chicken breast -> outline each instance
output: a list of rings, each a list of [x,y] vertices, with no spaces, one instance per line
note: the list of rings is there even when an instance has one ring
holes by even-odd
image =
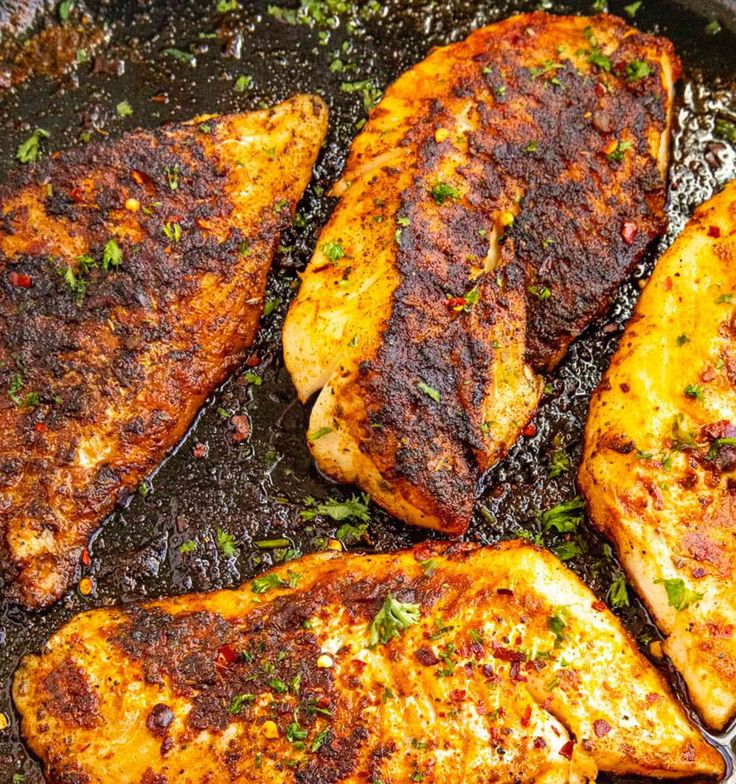
[[[736,713],[736,497],[736,252],[736,185],[735,181],[697,210],[682,234],[658,262],[627,327],[606,376],[592,398],[578,483],[588,499],[593,522],[616,544],[623,565],[667,639],[663,647],[684,678],[695,706],[709,725],[721,729]]]
[[[472,545],[424,545],[403,553],[348,556],[322,553],[288,563],[236,590],[166,599],[142,605],[92,611],[77,617],[52,637],[41,655],[26,657],[15,677],[13,691],[27,742],[45,764],[49,780],[90,784],[203,784],[211,781],[336,784],[426,782],[542,784],[593,781],[598,770],[673,778],[721,774],[724,761],[690,723],[656,669],[641,654],[611,612],[551,554],[519,541],[483,548]]]
[[[302,402],[321,389],[310,419],[310,445],[319,468],[338,480],[358,484],[391,513],[411,523],[459,535],[469,526],[479,474],[505,455],[534,411],[543,387],[541,372],[557,363],[572,340],[607,307],[614,292],[654,237],[664,230],[664,174],[667,163],[673,84],[680,70],[670,42],[640,33],[613,16],[567,17],[537,13],[517,16],[473,33],[467,40],[436,50],[392,85],[353,144],[344,174],[332,192],[340,201],[322,233],[283,331],[285,360]]]
[[[0,433],[0,568],[11,598],[38,609],[60,597],[69,584],[89,535],[127,492],[136,487],[183,435],[208,394],[237,367],[258,326],[267,274],[281,228],[288,223],[305,186],[325,134],[327,113],[320,98],[298,96],[272,109],[241,115],[203,118],[190,124],[130,134],[116,141],[91,145],[60,154],[47,162],[14,173],[0,192]]]

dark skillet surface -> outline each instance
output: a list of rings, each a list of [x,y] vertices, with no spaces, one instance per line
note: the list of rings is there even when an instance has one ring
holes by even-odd
[[[79,572],[94,579],[94,594],[84,598],[76,589],[45,614],[28,614],[13,606],[0,607],[0,707],[11,723],[0,735],[0,782],[11,782],[15,772],[26,774],[25,783],[42,781],[39,766],[24,752],[9,694],[11,675],[24,653],[38,650],[53,631],[78,611],[122,601],[237,585],[288,552],[260,549],[257,540],[286,537],[294,550],[306,553],[322,547],[340,525],[320,518],[307,522],[300,517],[306,498],[349,498],[353,489],[334,486],[313,468],[305,441],[307,410],[300,406],[281,361],[279,331],[299,270],[303,268],[331,205],[321,194],[340,172],[357,123],[365,116],[361,94],[341,91],[341,83],[369,79],[381,89],[434,46],[463,38],[473,29],[519,11],[545,6],[554,12],[590,13],[592,2],[503,2],[392,0],[350,31],[351,10],[339,13],[340,26],[330,30],[328,45],[319,45],[320,28],[284,23],[269,15],[267,2],[241,0],[239,12],[223,15],[215,12],[216,2],[172,2],[112,3],[97,18],[111,23],[110,42],[101,52],[104,57],[125,59],[125,75],[93,74],[86,64],[62,79],[35,78],[13,92],[0,92],[0,115],[5,141],[0,158],[2,178],[14,165],[15,146],[37,125],[51,132],[48,149],[71,147],[91,121],[110,134],[187,118],[199,113],[245,110],[282,99],[295,92],[318,92],[328,100],[332,114],[328,141],[300,210],[307,223],[286,235],[272,271],[269,294],[282,302],[265,320],[254,350],[261,361],[262,386],[252,386],[239,372],[215,395],[184,442],[151,480],[148,495],[137,494],[104,525],[91,546],[91,565]],[[550,379],[552,389],[535,416],[537,435],[522,439],[508,458],[487,475],[468,539],[488,542],[538,530],[535,513],[575,495],[574,479],[589,395],[607,364],[638,292],[637,280],[630,281],[606,318],[585,333]],[[661,247],[675,236],[691,209],[736,173],[736,152],[712,133],[715,115],[736,121],[736,3],[644,1],[633,22],[642,29],[670,36],[683,60],[686,75],[680,85],[669,212],[672,226]],[[604,599],[618,569],[599,538],[583,525],[579,543],[588,552],[568,562]],[[408,546],[430,536],[426,532],[405,527],[371,506],[370,547],[379,550]],[[630,630],[644,640],[654,634],[645,612],[632,595],[632,607],[619,611]],[[248,443],[235,444],[230,423],[217,409],[249,414],[254,430]],[[219,30],[242,31],[241,58],[223,55],[224,38],[198,37]],[[239,557],[223,558],[214,541],[219,528],[235,536]],[[570,471],[550,479],[549,458],[560,447],[570,456]],[[194,68],[161,53],[169,46],[189,51],[190,44],[198,59]],[[235,93],[233,80],[243,73],[252,77],[251,90]],[[115,104],[126,99],[135,113],[123,119],[116,117]],[[703,28],[717,15],[722,32],[708,36]],[[198,542],[195,553],[180,553],[179,546],[188,539]],[[611,0],[610,11],[623,15],[627,0]],[[348,70],[330,71],[337,51]],[[207,457],[195,458],[194,445],[206,444]],[[722,737],[724,752],[732,756],[730,735]],[[559,535],[544,535],[550,547],[563,541]],[[165,92],[168,103],[151,102],[150,97]],[[657,252],[636,276],[645,276]],[[7,2],[0,2],[1,21]]]

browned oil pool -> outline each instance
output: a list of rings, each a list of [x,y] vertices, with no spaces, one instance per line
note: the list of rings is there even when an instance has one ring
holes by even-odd
[[[0,710],[10,723],[0,734],[0,783],[42,782],[40,769],[23,748],[9,694],[10,678],[21,656],[38,648],[68,617],[84,609],[146,597],[234,586],[273,562],[323,548],[342,526],[328,516],[303,518],[313,499],[350,500],[353,490],[332,485],[312,466],[305,441],[307,411],[299,405],[280,358],[280,326],[302,270],[331,206],[324,193],[341,170],[349,144],[382,89],[435,45],[460,39],[476,28],[520,10],[587,13],[604,6],[602,2],[503,2],[463,0],[391,0],[300,0],[281,0],[199,1],[104,3],[104,11],[90,5],[89,22],[80,28],[81,0],[74,0],[62,41],[74,51],[45,63],[33,34],[59,20],[58,6],[26,33],[30,41],[5,53],[15,63],[0,69],[0,114],[5,142],[0,157],[2,177],[14,166],[15,147],[39,126],[51,134],[42,146],[49,152],[140,126],[149,127],[207,112],[245,110],[272,103],[298,91],[321,93],[331,107],[331,131],[294,229],[285,236],[271,275],[267,310],[256,346],[260,384],[240,371],[212,399],[176,453],[100,530],[91,547],[91,563],[79,571],[95,583],[91,596],[75,590],[45,614],[31,615],[11,605],[0,608]],[[536,538],[570,559],[566,562],[604,599],[621,572],[604,542],[584,525],[572,538],[540,533],[539,512],[576,495],[574,482],[589,395],[607,364],[638,291],[638,280],[630,281],[606,318],[580,338],[550,380],[550,389],[535,418],[537,434],[524,440],[485,479],[469,538],[487,543],[521,534]],[[672,38],[687,70],[681,82],[670,195],[671,241],[694,206],[736,174],[736,139],[729,143],[729,122],[736,122],[736,11],[714,14],[715,3],[690,1],[693,12],[667,0],[611,0],[608,9],[623,16],[639,5],[632,22],[643,29]],[[339,531],[349,547],[383,550],[419,542],[428,533],[403,527],[371,504],[367,532],[355,543],[346,529]],[[632,593],[630,606],[615,610],[645,649],[657,634]],[[250,416],[253,436],[240,445],[233,440],[230,417],[236,413]],[[218,530],[233,536],[238,555],[226,557],[217,543]],[[730,734],[716,740],[732,758]],[[56,42],[59,32],[45,31],[43,41]],[[635,277],[646,276],[655,254]]]

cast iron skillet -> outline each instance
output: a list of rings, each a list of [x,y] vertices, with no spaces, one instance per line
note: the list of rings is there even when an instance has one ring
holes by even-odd
[[[50,131],[49,150],[78,145],[80,132],[117,134],[135,127],[151,127],[206,112],[245,110],[280,100],[297,91],[320,93],[330,102],[331,118],[329,138],[300,209],[301,221],[284,238],[270,278],[269,297],[274,309],[266,316],[254,350],[263,384],[257,386],[238,373],[214,396],[178,450],[130,502],[111,517],[92,542],[90,565],[80,565],[80,575],[92,578],[95,590],[86,597],[77,589],[44,614],[29,614],[14,606],[0,606],[0,707],[10,724],[0,735],[0,782],[12,782],[14,773],[24,775],[26,784],[42,781],[39,765],[24,750],[9,695],[10,678],[21,656],[40,648],[51,633],[73,614],[89,608],[148,597],[234,586],[276,560],[324,547],[340,525],[328,519],[303,520],[308,497],[346,499],[354,490],[335,486],[314,470],[305,442],[307,411],[299,405],[280,357],[280,329],[287,305],[331,205],[322,193],[341,171],[350,141],[365,115],[364,101],[369,85],[343,89],[342,84],[365,82],[382,89],[435,45],[462,39],[473,29],[519,11],[543,7],[553,12],[591,13],[594,1],[392,0],[373,9],[363,0],[319,24],[292,24],[269,13],[267,0],[241,0],[238,12],[218,13],[216,0],[152,0],[87,6],[96,25],[109,25],[108,39],[93,60],[91,48],[78,57],[84,61],[62,77],[35,76],[13,90],[0,90],[0,114],[5,142],[0,157],[2,177],[14,166],[15,146],[37,126]],[[475,519],[467,538],[484,542],[539,532],[538,512],[576,495],[574,483],[589,395],[607,365],[639,289],[658,252],[678,233],[691,209],[736,174],[736,150],[714,132],[715,117],[736,121],[736,0],[644,0],[633,21],[642,29],[671,37],[687,69],[679,91],[670,198],[671,231],[622,292],[608,316],[582,336],[550,379],[551,388],[535,418],[536,434],[525,437],[483,481]],[[619,570],[603,540],[585,527],[576,543],[585,551],[567,563],[604,599]],[[409,545],[432,535],[403,526],[372,506],[369,541],[351,545],[380,551]],[[0,31],[13,5],[26,11],[10,21],[30,35],[58,19],[56,7],[32,20],[33,7],[44,8],[44,1],[0,0]],[[644,647],[658,636],[643,608],[631,594],[631,607],[617,610]],[[233,439],[230,414],[247,413],[252,422],[252,438],[238,445]],[[218,528],[234,536],[240,552],[236,559],[224,557],[215,545]],[[548,465],[554,452],[562,450],[569,456],[570,469],[551,479]],[[729,759],[729,781],[736,781],[730,733],[715,739]],[[163,52],[169,47],[196,54],[196,67]],[[609,10],[625,17],[629,0],[610,0]],[[114,107],[127,99],[134,113],[120,119]],[[287,545],[273,550],[256,543],[276,539],[287,539]],[[242,93],[234,89],[238,75],[253,77]],[[722,29],[715,35],[705,27],[716,18]],[[198,543],[195,552],[179,551],[188,540]],[[679,694],[686,701],[680,680],[670,672]],[[545,534],[544,543],[553,547],[562,541]],[[299,0],[274,0],[291,8]]]

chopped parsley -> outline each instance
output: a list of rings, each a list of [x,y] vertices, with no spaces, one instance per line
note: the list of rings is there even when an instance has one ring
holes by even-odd
[[[117,117],[121,119],[133,115],[133,109],[131,105],[127,100],[118,102],[115,109]]]
[[[460,196],[459,191],[451,185],[443,181],[439,181],[431,190],[431,195],[437,204],[442,205],[449,199],[453,201],[457,200]]]
[[[557,557],[562,561],[568,561],[580,555],[584,552],[579,543],[573,541],[569,542],[566,542],[553,547],[552,550]]]
[[[184,51],[177,48],[168,48],[164,50],[164,54],[180,62],[188,65],[192,67],[196,66],[197,62],[195,55],[189,52]],[[203,129],[201,125],[199,129]]]
[[[253,593],[262,594],[272,589],[279,588],[296,588],[301,578],[300,574],[293,572],[288,572],[289,579],[285,580],[273,573],[263,575],[253,580],[251,584],[251,589]]]
[[[420,616],[420,609],[418,604],[398,602],[390,592],[386,597],[381,608],[376,615],[369,628],[370,634],[370,647],[374,647],[379,644],[386,644],[411,626],[419,622]]]
[[[568,638],[565,632],[567,625],[566,618],[568,614],[567,609],[563,607],[558,607],[551,616],[548,617],[548,627],[555,637],[555,647],[557,647]]]
[[[637,1],[625,6],[624,7],[624,11],[630,18],[634,18],[642,5],[642,0],[635,0]]]
[[[633,143],[630,141],[624,140],[626,141],[618,141],[615,148],[610,152],[607,155],[608,160],[612,162],[619,163],[623,161],[625,156],[625,152],[629,150],[633,147]]]
[[[721,24],[717,19],[713,19],[705,26],[704,30],[706,34],[711,36],[716,35],[721,32],[722,28]]]
[[[179,242],[181,238],[182,229],[180,223],[176,223],[166,222],[163,227],[163,231],[167,238],[172,242]]]
[[[685,610],[687,607],[703,598],[703,594],[695,591],[687,587],[682,579],[677,578],[671,579],[661,579],[655,580],[655,584],[663,584],[667,594],[669,605],[679,611]]]
[[[343,82],[340,86],[341,91],[349,94],[358,93],[362,95],[364,107],[367,112],[374,108],[380,100],[382,96],[382,91],[369,80],[364,80],[356,82]]]
[[[336,533],[336,538],[347,545],[368,538],[368,523],[366,522],[355,524],[347,522],[340,526]]]
[[[123,254],[115,239],[109,239],[103,250],[102,263],[102,267],[105,272],[109,271],[110,267],[117,268],[123,262]]]
[[[218,0],[217,4],[216,9],[218,13],[225,13],[237,10],[239,6],[238,0]]]
[[[714,130],[717,135],[725,139],[733,144],[736,144],[736,124],[733,123],[719,117],[715,122]]]
[[[41,155],[40,142],[41,138],[49,138],[50,134],[45,130],[37,127],[30,136],[18,145],[16,153],[16,158],[22,163],[32,163],[37,161]]]
[[[198,546],[196,541],[188,540],[181,544],[178,549],[180,553],[185,554],[190,553],[196,551]]]
[[[370,520],[368,506],[371,498],[366,494],[354,495],[349,499],[345,501],[340,501],[333,499],[315,505],[310,509],[304,510],[300,513],[303,519],[313,519],[318,515],[329,517],[334,520],[340,522],[347,519],[353,518],[367,522]]]
[[[646,61],[638,60],[632,60],[626,64],[625,71],[627,80],[631,82],[640,80],[651,75],[652,71],[651,67]]]
[[[58,12],[59,18],[61,22],[65,22],[69,19],[71,11],[73,4],[73,0],[62,0],[59,5]]]
[[[548,300],[551,296],[551,289],[545,286],[533,285],[528,287],[528,292],[535,296],[535,297],[541,301]]]
[[[327,242],[322,245],[322,250],[326,257],[333,263],[338,261],[346,255],[343,247],[340,242]]]
[[[330,734],[330,728],[326,728],[318,733],[315,737],[311,744],[310,749],[311,752],[316,752],[326,743],[328,739]]]
[[[685,387],[684,392],[685,396],[692,399],[702,400],[704,396],[704,390],[702,385],[696,385],[690,384]]]
[[[245,74],[241,74],[236,80],[234,86],[234,91],[240,93],[245,92],[251,88],[253,81],[253,77]]]
[[[608,593],[608,600],[613,608],[629,607],[630,603],[625,575],[621,573],[617,577],[612,584]]]
[[[233,535],[226,532],[221,528],[217,528],[216,537],[217,546],[224,557],[237,557],[239,551],[235,543],[235,540]]]
[[[548,531],[553,530],[559,533],[569,533],[577,530],[579,524],[583,521],[584,517],[585,501],[578,496],[569,501],[563,502],[555,506],[544,512],[541,516],[541,520],[544,531]]]
[[[263,378],[259,375],[251,371],[247,371],[244,375],[244,379],[246,382],[255,386],[261,386],[263,382]]]
[[[308,440],[311,444],[322,438],[332,432],[333,432],[333,428],[325,426],[314,431],[308,434]]]
[[[441,393],[436,389],[428,385],[422,381],[417,382],[417,388],[428,397],[437,403],[441,403]]]
[[[255,700],[255,694],[239,694],[233,698],[228,707],[228,712],[232,715],[238,715],[242,710],[245,705],[253,704]]]
[[[169,189],[172,191],[178,190],[180,182],[179,183],[181,173],[178,163],[173,166],[165,166],[165,172]]]
[[[555,478],[568,471],[570,467],[570,463],[568,455],[561,449],[557,449],[552,455],[549,465],[549,475],[551,478]]]

